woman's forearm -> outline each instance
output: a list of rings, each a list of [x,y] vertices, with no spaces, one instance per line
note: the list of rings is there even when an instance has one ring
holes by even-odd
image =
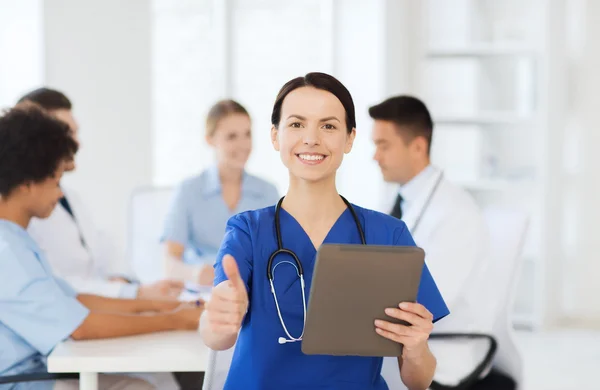
[[[434,375],[437,363],[435,358],[428,347],[427,345],[422,351],[398,358],[400,373],[402,381],[409,390],[424,390],[428,389],[432,382]]]
[[[201,266],[188,264],[184,263],[182,259],[183,251],[183,246],[180,247],[176,244],[168,243],[169,245],[163,260],[164,274],[166,277],[170,279],[186,281],[194,283],[198,283],[201,270]]]
[[[182,303],[175,301],[160,301],[137,299],[123,299],[109,298],[87,294],[80,294],[76,297],[84,306],[93,311],[129,314],[134,314],[146,312],[155,312],[153,311],[165,312],[176,308]]]

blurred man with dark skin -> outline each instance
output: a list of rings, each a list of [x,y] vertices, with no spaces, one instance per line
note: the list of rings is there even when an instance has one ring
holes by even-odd
[[[55,274],[63,278],[79,292],[95,294],[113,298],[176,299],[183,289],[183,282],[166,280],[151,284],[143,284],[133,283],[126,278],[118,276],[110,276],[106,269],[116,263],[115,258],[121,260],[114,248],[100,233],[93,222],[88,209],[73,190],[63,187],[64,196],[60,199],[59,205],[47,219],[33,219],[28,230],[31,235],[46,254]],[[73,139],[79,144],[78,130],[79,126],[73,115],[71,101],[60,91],[47,88],[39,88],[20,98],[19,103],[30,102],[37,104],[52,116],[68,125]],[[65,172],[73,171],[76,167],[75,158],[66,164]]]
[[[58,343],[70,337],[77,340],[109,338],[170,330],[196,330],[203,308],[201,302],[194,304],[183,304],[173,301],[130,300],[109,298],[77,293],[63,280],[53,275],[44,253],[27,231],[31,218],[46,218],[51,215],[62,196],[60,181],[66,166],[73,159],[77,146],[67,124],[50,116],[37,106],[26,104],[0,115],[0,352],[0,377],[46,372],[45,358]],[[100,388],[114,390],[157,389],[142,379],[119,375],[101,375],[99,379]],[[37,382],[21,382],[0,387],[15,390],[78,389],[77,381],[41,381]]]
[[[109,274],[110,266],[125,261],[107,238],[103,236],[94,223],[87,206],[73,189],[61,187],[63,194],[56,208],[48,218],[33,218],[28,228],[28,232],[44,252],[52,268],[53,273],[67,281],[79,294],[93,294],[110,298],[139,299],[176,300],[180,295],[184,286],[181,281],[171,280],[164,280],[148,284],[143,284],[133,281],[126,277]],[[44,87],[29,92],[19,100],[19,104],[34,104],[43,109],[46,113],[68,125],[72,139],[79,145],[79,126],[73,114],[73,104],[64,93],[54,89]],[[201,388],[203,380],[204,373],[174,373],[177,384],[169,374],[140,374],[144,378],[166,390],[175,388],[188,389]],[[75,158],[65,162],[65,172],[70,172],[76,169]]]

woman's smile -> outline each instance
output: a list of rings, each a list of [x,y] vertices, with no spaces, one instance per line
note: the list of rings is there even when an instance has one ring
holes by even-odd
[[[295,155],[297,156],[297,157],[301,163],[308,165],[316,165],[320,164],[326,160],[327,156],[322,154],[316,153],[300,153]]]

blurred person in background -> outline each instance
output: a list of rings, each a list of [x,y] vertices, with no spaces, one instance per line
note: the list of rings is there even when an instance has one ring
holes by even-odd
[[[116,259],[123,261],[109,240],[101,234],[94,224],[88,209],[76,192],[62,187],[64,195],[59,199],[59,204],[48,218],[43,219],[33,218],[28,229],[29,233],[44,252],[55,274],[66,280],[76,291],[115,298],[174,299],[178,297],[184,287],[180,281],[161,281],[151,284],[140,284],[121,276],[111,276],[107,270],[117,262]],[[78,132],[79,128],[72,111],[72,103],[62,92],[47,88],[39,88],[28,93],[19,100],[20,104],[27,102],[33,103],[44,109],[47,113],[68,125],[73,139],[79,144]],[[72,171],[77,167],[73,158],[65,166],[65,172]]]
[[[16,381],[15,376],[47,373],[46,357],[59,343],[68,338],[79,340],[111,338],[171,330],[197,330],[203,306],[201,301],[192,304],[167,301],[113,299],[94,295],[77,293],[62,279],[54,275],[43,251],[26,230],[32,218],[48,218],[62,197],[60,180],[65,169],[71,162],[78,147],[67,124],[52,117],[36,105],[25,104],[0,115],[0,375],[8,384],[0,385],[0,389],[23,390],[64,390],[80,388],[77,380]],[[179,388],[170,374],[165,374],[171,382],[160,379],[160,386],[138,377],[156,378],[154,374],[135,374],[138,378],[122,375],[99,375],[100,389],[126,390]],[[201,388],[192,385],[188,389]]]
[[[374,160],[378,163],[385,181],[399,185],[392,204],[388,209],[389,214],[404,221],[415,240],[416,244],[425,250],[427,263],[452,313],[446,320],[436,325],[434,332],[467,333],[490,333],[492,324],[484,313],[483,307],[486,297],[482,297],[484,273],[490,263],[489,232],[480,209],[471,195],[444,176],[444,172],[431,164],[430,155],[434,124],[428,109],[422,101],[414,97],[405,95],[390,98],[370,108],[369,113],[374,122],[372,136],[376,148]],[[431,346],[438,361],[435,380],[456,380],[475,369],[480,360],[478,346],[474,344],[448,349],[437,341]],[[385,358],[384,371],[398,369],[392,360]],[[398,383],[390,383],[391,390],[404,388]],[[494,372],[488,381],[501,374]],[[442,345],[444,349],[436,350],[436,345]]]
[[[209,111],[206,121],[206,142],[214,149],[216,157],[215,164],[197,176],[185,180],[176,190],[164,226],[162,239],[166,247],[166,275],[206,286],[212,285],[214,274],[213,264],[225,233],[226,223],[231,216],[244,211],[256,209],[275,204],[280,197],[274,185],[260,178],[246,172],[245,167],[252,150],[251,119],[246,109],[236,101],[224,100],[216,103]]]

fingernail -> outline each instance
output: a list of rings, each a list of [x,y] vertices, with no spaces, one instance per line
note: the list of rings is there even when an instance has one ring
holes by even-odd
[[[375,320],[375,325],[377,326],[381,326],[383,322],[384,321],[379,320]]]
[[[409,307],[408,303],[404,302],[400,303],[399,307],[402,309],[407,309]]]
[[[385,311],[386,314],[391,315],[393,313],[393,309],[389,308],[386,308]]]

